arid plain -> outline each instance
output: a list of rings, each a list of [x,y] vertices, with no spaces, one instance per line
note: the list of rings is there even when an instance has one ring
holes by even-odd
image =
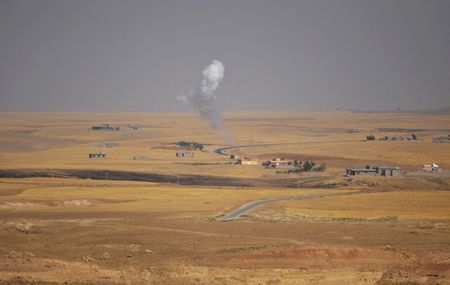
[[[225,155],[213,151],[228,146],[230,142],[198,117],[182,113],[0,113],[0,269],[0,284],[450,284],[450,143],[433,143],[433,136],[450,134],[450,116],[419,113],[331,112],[242,112],[225,114],[224,128],[232,135],[238,148],[224,150]],[[287,173],[282,169],[261,167],[260,163],[274,158],[325,163],[326,171]],[[346,176],[346,168],[379,165],[400,167],[402,175],[394,177],[360,175]],[[248,203],[266,199],[276,199],[229,221],[219,219]],[[194,157],[176,157],[179,141],[202,143],[203,150],[192,150]],[[258,160],[258,165],[236,165],[229,160],[231,154]],[[384,141],[377,139],[386,136],[406,136],[414,133],[418,140]],[[105,124],[121,127],[120,131],[92,131],[91,126]],[[437,163],[443,170],[438,173],[422,171],[422,164]],[[89,153],[106,153],[106,158],[89,158]],[[367,134],[374,134],[377,140],[366,141]]]

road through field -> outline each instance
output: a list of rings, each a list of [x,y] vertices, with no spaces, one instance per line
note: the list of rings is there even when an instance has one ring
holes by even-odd
[[[363,142],[366,140],[334,140],[332,141],[315,141],[295,142],[273,143],[251,144],[242,145],[230,146],[216,149],[212,151],[212,153],[220,155],[228,155],[225,151],[233,149],[243,148],[254,147],[262,147],[279,146],[286,145],[307,144],[319,144],[340,143],[359,142]]]
[[[223,216],[216,218],[216,220],[221,221],[230,221],[239,218],[241,215],[246,214],[258,208],[267,204],[279,201],[292,200],[298,200],[315,199],[324,197],[335,196],[353,195],[362,194],[373,193],[386,192],[386,190],[360,190],[362,191],[342,192],[337,192],[326,194],[315,194],[295,196],[281,197],[272,198],[254,201],[246,204],[235,210]]]

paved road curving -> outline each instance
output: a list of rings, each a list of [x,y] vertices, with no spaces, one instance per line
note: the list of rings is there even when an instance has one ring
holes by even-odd
[[[246,214],[258,208],[267,204],[279,201],[286,200],[300,200],[313,199],[332,196],[336,196],[355,195],[360,194],[375,193],[384,192],[387,190],[360,190],[362,191],[350,192],[337,192],[325,194],[316,194],[293,196],[279,197],[260,200],[254,201],[246,204],[226,215],[216,218],[216,220],[221,221],[231,221],[240,217],[241,215]]]
[[[273,143],[251,144],[242,145],[230,146],[216,149],[212,151],[214,154],[223,155],[227,155],[226,151],[232,149],[244,148],[249,147],[262,147],[279,146],[286,145],[307,144],[317,144],[338,143],[359,142],[364,142],[364,140],[334,140],[332,141],[315,141],[295,142]]]
[[[327,194],[317,194],[296,196],[280,197],[254,201],[244,205],[232,212],[224,216],[216,218],[216,220],[223,221],[230,221],[238,218],[242,215],[250,212],[257,208],[273,202],[284,200],[302,200],[319,198],[329,196],[335,196],[350,195],[375,192],[381,192],[374,190],[363,191],[353,192],[333,193]],[[219,155],[227,155],[226,151],[232,149],[251,147],[260,147],[279,146],[284,145],[307,144],[336,143],[359,142],[364,142],[364,140],[336,140],[332,141],[319,141],[297,142],[274,143],[252,144],[231,146],[220,148],[213,150],[213,153]]]

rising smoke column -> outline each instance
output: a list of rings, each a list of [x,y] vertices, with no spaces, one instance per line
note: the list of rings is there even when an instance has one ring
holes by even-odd
[[[220,83],[224,77],[224,67],[223,63],[217,60],[212,60],[214,61],[203,70],[203,77],[198,86],[187,95],[181,95],[177,97],[178,100],[192,107],[194,112],[210,122],[211,126],[218,131],[228,140],[231,145],[234,145],[234,140],[228,131],[222,125],[223,121],[222,114],[217,105],[218,96],[215,91],[218,89]]]

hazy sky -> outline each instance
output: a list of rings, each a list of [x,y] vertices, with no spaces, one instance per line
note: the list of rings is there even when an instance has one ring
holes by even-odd
[[[158,1],[64,0],[0,0],[0,110],[163,111],[189,110],[175,98],[191,89],[202,79],[202,69],[216,58],[225,65],[225,75],[218,92],[220,104],[226,110],[289,110],[353,108],[371,109],[418,108],[435,108],[450,106],[450,0],[374,0],[370,1],[356,0],[262,1],[164,0]]]

